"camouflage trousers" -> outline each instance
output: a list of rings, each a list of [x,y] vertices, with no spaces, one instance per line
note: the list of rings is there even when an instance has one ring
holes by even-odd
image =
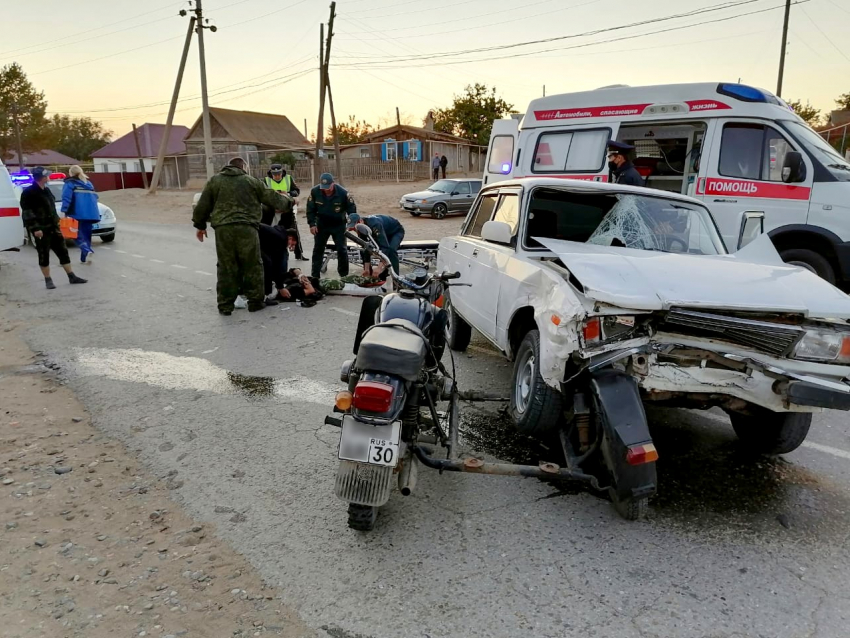
[[[246,224],[230,224],[217,227],[215,231],[215,240],[217,256],[217,301],[219,311],[232,311],[237,296],[242,293],[247,297],[249,309],[264,307],[264,274],[257,228]]]
[[[338,291],[343,290],[346,284],[354,284],[360,286],[378,284],[382,280],[372,277],[367,277],[356,275],[348,275],[337,279],[330,279],[328,278],[320,280],[320,287],[326,291]]]

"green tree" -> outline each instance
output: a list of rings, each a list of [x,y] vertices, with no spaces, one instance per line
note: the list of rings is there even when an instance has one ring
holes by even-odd
[[[290,171],[294,169],[296,161],[296,156],[292,152],[282,151],[277,153],[268,159],[269,165],[278,164],[289,167]]]
[[[339,137],[339,143],[343,145],[351,144],[355,144],[363,141],[364,137],[375,130],[373,126],[363,121],[356,120],[355,116],[351,115],[348,122],[338,122],[337,126]],[[325,144],[333,144],[333,128],[329,126]]]
[[[49,148],[82,161],[88,161],[91,157],[92,152],[101,148],[111,141],[111,132],[104,129],[101,123],[86,117],[73,118],[67,115],[56,114],[47,122],[47,135]]]
[[[803,104],[801,100],[796,100],[788,103],[791,108],[807,123],[812,127],[816,127],[821,123],[822,117],[821,111],[810,105],[810,103]]]
[[[501,119],[513,111],[514,106],[497,96],[495,87],[489,88],[485,85],[478,83],[465,87],[465,94],[455,96],[451,107],[434,111],[434,126],[435,130],[459,136],[469,140],[478,145],[484,146],[488,145],[494,119]]]
[[[840,97],[835,100],[836,105],[842,110],[850,110],[850,92],[838,96]]]
[[[17,144],[15,124],[17,118],[23,152],[42,150],[46,141],[46,124],[45,113],[47,105],[43,92],[38,91],[28,79],[21,66],[15,62],[0,69],[0,157],[5,157],[9,151],[16,150]]]

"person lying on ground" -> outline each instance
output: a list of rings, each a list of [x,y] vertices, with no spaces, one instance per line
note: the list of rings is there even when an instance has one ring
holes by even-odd
[[[278,291],[278,299],[283,302],[292,302],[301,301],[304,306],[311,306],[324,297],[324,293],[318,280],[303,274],[300,269],[295,268],[289,270],[286,274],[283,285]]]

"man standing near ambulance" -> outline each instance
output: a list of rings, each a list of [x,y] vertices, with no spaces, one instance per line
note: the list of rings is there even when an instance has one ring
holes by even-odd
[[[628,154],[634,151],[634,146],[616,141],[610,141],[608,144],[608,165],[611,172],[611,179],[612,183],[634,186],[645,186],[645,182],[630,160]]]

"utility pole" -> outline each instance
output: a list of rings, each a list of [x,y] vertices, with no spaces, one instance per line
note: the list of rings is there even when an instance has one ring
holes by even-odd
[[[215,173],[213,162],[213,154],[211,136],[211,128],[208,99],[205,54],[203,32],[205,28],[210,28],[213,32],[217,31],[215,27],[205,27],[204,22],[202,8],[202,0],[195,0],[196,27],[198,38],[198,42],[200,65],[202,100],[202,118],[204,130],[204,140],[206,167],[207,179],[212,178]]]
[[[546,95],[546,87],[544,83],[543,88],[543,97],[547,96]]]
[[[169,139],[177,102],[182,82],[183,75],[190,47],[192,35],[194,31],[195,23],[195,18],[191,17],[189,24],[174,89],[163,136],[161,140],[151,185],[150,186],[149,194],[155,194],[158,187],[164,160],[165,153],[167,149]]]
[[[401,126],[400,115],[399,107],[396,107],[397,125],[398,126],[400,127]]]
[[[782,37],[780,59],[776,94],[781,97],[785,63],[787,38],[788,34],[791,0],[786,0]]]
[[[12,103],[13,123],[16,137],[18,166],[18,170],[20,171],[24,170],[24,159],[18,115],[17,103]]]
[[[133,133],[134,139],[137,152],[137,156],[139,160],[140,169],[142,174],[143,187],[148,190],[148,185],[145,166],[140,144],[136,125],[132,123]]]
[[[339,139],[334,109],[331,87],[329,77],[329,65],[333,32],[333,27],[335,16],[335,10],[336,2],[332,1],[330,5],[330,14],[328,26],[328,32],[324,62],[325,69],[324,74],[325,85],[328,95],[335,155],[336,179],[342,182],[343,178],[342,174]]]
[[[308,133],[307,118],[304,118],[304,134],[305,140],[308,136]]]
[[[316,139],[316,162],[318,162],[318,172],[322,174],[323,170],[324,126],[325,94],[325,77],[324,54],[324,24],[320,24],[320,45],[319,49],[320,59],[319,73],[320,85],[320,93],[318,121]]]

